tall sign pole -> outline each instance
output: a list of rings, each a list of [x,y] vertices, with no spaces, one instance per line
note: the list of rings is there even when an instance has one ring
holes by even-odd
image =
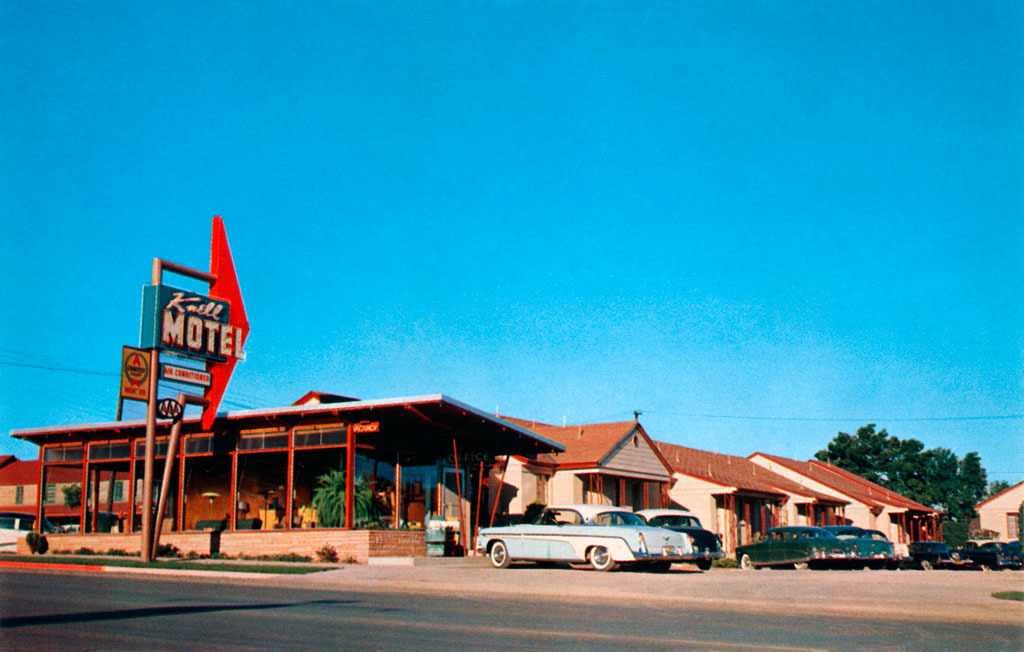
[[[153,261],[152,284],[144,289],[141,346],[151,351],[146,427],[146,446],[144,463],[141,556],[142,561],[151,561],[155,552],[152,507],[158,396],[159,365],[160,351],[168,351],[177,355],[205,361],[211,382],[203,397],[187,402],[203,405],[202,428],[208,430],[212,427],[219,404],[237,360],[244,359],[243,347],[249,328],[222,221],[219,216],[213,218],[210,273],[204,272],[157,258]],[[206,282],[210,287],[209,296],[165,286],[162,277],[165,270]],[[174,463],[174,452],[169,448],[165,457],[165,471]],[[161,503],[165,503],[168,486],[161,486]],[[180,429],[180,421],[176,421],[176,427]]]

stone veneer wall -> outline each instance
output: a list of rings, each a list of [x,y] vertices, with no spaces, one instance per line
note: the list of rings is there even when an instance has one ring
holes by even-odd
[[[317,559],[316,552],[326,545],[333,546],[341,560],[353,560],[364,564],[372,557],[420,557],[427,556],[424,531],[352,530],[309,529],[304,530],[163,533],[159,536],[161,544],[173,544],[183,555],[192,552],[203,555],[219,552],[232,557],[287,554],[295,554]],[[141,534],[46,534],[50,553],[72,552],[86,547],[101,554],[111,550],[120,550],[135,554],[140,550]],[[17,541],[18,554],[30,554],[26,541],[22,538]]]

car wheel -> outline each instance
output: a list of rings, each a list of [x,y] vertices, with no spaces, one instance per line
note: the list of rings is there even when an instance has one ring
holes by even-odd
[[[602,571],[609,571],[614,569],[617,565],[612,558],[610,553],[606,547],[602,546],[594,546],[588,550],[587,557],[590,564],[595,570]]]
[[[929,571],[933,570],[933,564],[928,560],[922,560],[921,562],[921,566],[922,570]]]
[[[712,561],[707,559],[702,559],[697,561],[697,567],[702,571],[707,571],[711,569],[712,565]]]
[[[755,567],[752,562],[748,554],[743,554],[740,560],[740,567],[744,570],[753,570]]]
[[[497,541],[492,544],[489,555],[490,561],[493,566],[500,569],[506,568],[511,564],[511,559],[506,546],[503,541]]]

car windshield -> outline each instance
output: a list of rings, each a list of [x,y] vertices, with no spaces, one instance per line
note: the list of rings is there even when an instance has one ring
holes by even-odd
[[[838,539],[850,539],[861,538],[865,535],[862,530],[855,528],[844,528],[840,529],[830,530]]]
[[[888,542],[888,538],[882,533],[877,531],[867,531],[867,535],[874,540]]]
[[[696,517],[687,515],[670,514],[668,515],[661,515],[653,517],[649,520],[649,524],[653,526],[664,527],[688,527],[701,528],[701,523]]]
[[[594,517],[593,522],[596,525],[646,525],[642,518],[631,512],[621,511],[611,511],[601,513]]]

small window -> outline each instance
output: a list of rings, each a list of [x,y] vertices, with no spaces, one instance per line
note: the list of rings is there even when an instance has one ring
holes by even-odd
[[[15,504],[20,505],[24,503],[24,486],[18,485],[15,492]]]
[[[124,500],[123,492],[124,482],[122,481],[118,481],[114,483],[114,494],[113,498],[115,502],[120,502]]]
[[[44,504],[54,504],[56,495],[56,484],[46,484],[44,490]]]

